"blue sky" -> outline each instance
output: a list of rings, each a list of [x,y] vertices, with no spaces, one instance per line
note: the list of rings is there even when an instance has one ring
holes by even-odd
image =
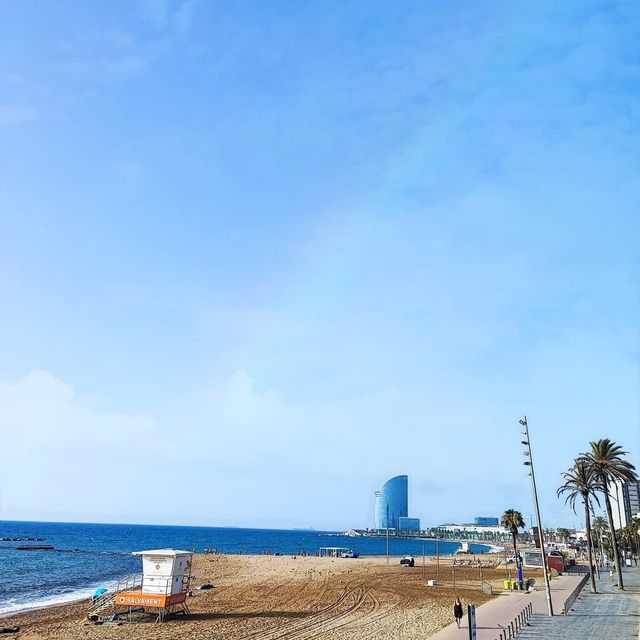
[[[373,492],[392,474],[409,474],[411,511],[429,525],[520,509],[529,518],[532,493],[524,472],[517,419],[529,415],[545,525],[581,524],[554,496],[562,472],[591,439],[608,436],[624,445],[637,465],[640,448],[638,251],[640,190],[638,101],[640,8],[634,2],[216,2],[146,0],[114,3],[5,3],[0,10],[0,410],[0,436],[11,452],[0,463],[0,518],[265,526],[364,527],[373,524]]]

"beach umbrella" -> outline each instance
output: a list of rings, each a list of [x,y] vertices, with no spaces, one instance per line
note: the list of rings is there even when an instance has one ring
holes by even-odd
[[[96,589],[93,594],[93,598],[97,598],[107,592],[107,589],[102,587]]]

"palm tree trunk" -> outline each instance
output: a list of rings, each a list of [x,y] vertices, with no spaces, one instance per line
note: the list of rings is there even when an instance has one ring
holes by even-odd
[[[617,586],[619,590],[624,590],[620,558],[615,533],[615,529],[613,523],[612,509],[608,491],[605,484],[604,492],[603,490],[608,518],[609,518],[612,547],[617,575]]]
[[[591,589],[591,593],[597,593],[595,581],[594,570],[591,527],[589,503],[588,497],[584,497],[584,501],[587,544]]]

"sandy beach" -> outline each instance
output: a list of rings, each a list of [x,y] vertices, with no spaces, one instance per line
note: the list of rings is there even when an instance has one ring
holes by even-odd
[[[427,587],[425,580],[437,577],[435,563],[428,558],[423,580],[422,558],[417,558],[415,568],[403,568],[396,557],[387,566],[385,558],[335,559],[314,557],[223,555],[200,555],[194,557],[194,585],[213,583],[212,590],[196,590],[188,602],[191,613],[188,617],[177,616],[158,626],[151,621],[115,626],[97,625],[87,620],[88,602],[51,607],[2,618],[0,626],[21,626],[21,632],[10,637],[47,639],[162,638],[183,639],[190,638],[237,640],[255,638],[274,640],[278,638],[299,639],[317,638],[359,640],[370,638],[388,638],[407,640],[427,637],[452,621],[452,603],[457,594],[465,603],[482,604],[500,592],[505,574],[504,565],[497,568],[483,567],[483,579],[493,586],[493,595],[486,595],[480,588],[479,567],[456,567],[456,588],[452,586],[451,559],[440,560],[441,587]],[[487,556],[479,557],[485,563],[490,562]]]

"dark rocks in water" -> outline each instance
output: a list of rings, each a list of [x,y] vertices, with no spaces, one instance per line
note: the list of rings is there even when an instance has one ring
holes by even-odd
[[[20,545],[15,548],[18,550],[26,551],[41,550],[48,550],[46,551],[54,550],[54,545]]]

